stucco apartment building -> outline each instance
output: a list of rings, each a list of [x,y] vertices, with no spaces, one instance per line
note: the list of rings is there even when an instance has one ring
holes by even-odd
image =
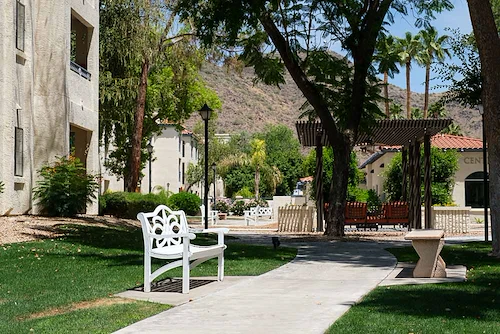
[[[99,172],[98,139],[99,4],[98,0],[66,0],[60,1],[38,0],[0,0],[0,179],[5,185],[4,193],[0,195],[0,215],[9,214],[38,213],[31,194],[37,180],[37,170],[46,163],[54,161],[56,157],[66,156],[72,151],[85,165],[88,171],[94,173]],[[87,213],[97,213],[97,205],[94,203],[87,208]]]
[[[151,163],[151,187],[161,186],[166,190],[176,193],[187,189],[187,182],[186,177],[189,164],[197,165],[199,156],[198,145],[198,140],[191,131],[177,127],[175,124],[168,123],[161,125],[163,129],[160,135],[153,137],[151,144],[153,148],[153,159]],[[104,182],[103,191],[109,190],[114,191],[124,191],[124,186],[123,179],[118,179],[104,170],[103,176]],[[143,176],[140,185],[140,189],[142,193],[149,193],[149,163],[146,163],[145,168],[141,171]],[[190,191],[200,195],[199,185],[192,186]]]
[[[431,137],[431,145],[444,150],[456,150],[458,153],[458,162],[459,168],[454,177],[455,181],[452,197],[455,204],[459,206],[470,206],[474,208],[478,208],[483,207],[484,200],[483,191],[483,164],[482,141],[479,139],[462,136],[456,136],[444,134],[439,134]],[[366,188],[375,190],[379,196],[385,199],[383,188],[384,177],[383,173],[390,163],[395,154],[400,151],[400,147],[381,147],[380,151],[376,152],[365,161],[360,167],[366,174]]]

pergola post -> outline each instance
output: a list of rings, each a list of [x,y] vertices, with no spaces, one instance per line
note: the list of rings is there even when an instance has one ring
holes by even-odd
[[[402,146],[402,178],[403,176],[402,183],[402,200],[406,202],[408,201],[408,150],[406,146]]]
[[[430,157],[431,153],[431,143],[430,136],[426,134],[424,137],[424,189],[425,223],[425,228],[428,229],[434,228],[434,223],[432,220],[431,209],[432,211],[432,202],[431,179],[431,161]]]
[[[416,229],[422,229],[421,214],[421,189],[420,154],[420,141],[415,141],[412,152],[414,164],[413,165],[414,169],[413,176],[411,183],[413,186],[412,198],[411,198],[413,213],[414,225]]]
[[[324,215],[323,192],[322,194],[323,184],[323,155],[322,136],[322,132],[318,131],[316,137],[316,173],[315,177],[316,191],[316,199],[317,221],[317,225],[318,231],[323,232],[324,230],[323,221]]]
[[[409,225],[413,230],[415,227],[415,219],[414,212],[415,214],[414,206],[413,197],[415,185],[413,181],[414,180],[415,166],[414,168],[415,163],[414,154],[413,155],[414,149],[414,143],[413,141],[409,144],[408,153],[408,164],[407,171],[408,169],[409,189],[408,203],[409,211]]]

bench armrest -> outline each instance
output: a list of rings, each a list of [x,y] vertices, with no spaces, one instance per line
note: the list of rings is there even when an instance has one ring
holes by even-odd
[[[207,228],[209,229],[195,230],[191,229],[190,231],[195,231],[199,233],[217,233],[218,235],[218,245],[224,245],[224,234],[226,234],[230,231],[229,230],[228,228]]]
[[[195,239],[196,237],[197,236],[193,233],[181,233],[173,234],[175,233],[164,234],[160,234],[148,233],[148,235],[150,238],[157,239],[176,238],[185,238],[185,237],[191,240]]]

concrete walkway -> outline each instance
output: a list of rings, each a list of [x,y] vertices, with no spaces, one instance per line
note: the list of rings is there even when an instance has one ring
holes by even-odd
[[[397,262],[394,257],[375,242],[333,242],[313,242],[306,244],[294,244],[299,247],[298,257],[290,263],[263,275],[242,280],[217,291],[136,323],[116,333],[285,333],[323,333],[338,318],[363,296],[374,288],[393,271]]]

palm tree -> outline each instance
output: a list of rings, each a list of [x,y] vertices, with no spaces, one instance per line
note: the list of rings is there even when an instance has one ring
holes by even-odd
[[[446,111],[443,103],[438,101],[438,102],[431,104],[428,111],[428,116],[431,118],[442,118],[446,117],[447,113]]]
[[[282,174],[276,166],[270,166],[266,161],[266,145],[264,140],[255,138],[250,141],[251,151],[249,155],[245,154],[231,155],[221,160],[218,164],[220,170],[219,175],[224,177],[231,167],[237,166],[248,165],[255,169],[254,185],[255,199],[259,200],[259,190],[261,179],[261,177],[268,183],[274,192],[277,186],[281,183],[283,178]]]
[[[446,57],[451,57],[449,50],[444,46],[450,36],[445,35],[439,36],[435,28],[433,26],[420,31],[419,34],[421,37],[422,48],[416,58],[417,61],[420,65],[425,66],[426,71],[425,80],[424,109],[424,118],[427,118],[429,103],[429,93],[430,71],[431,64],[436,60],[441,63]]]
[[[414,58],[418,54],[421,47],[420,35],[418,34],[414,36],[410,32],[406,32],[405,37],[401,39],[398,39],[398,47],[399,51],[400,63],[406,67],[406,91],[407,95],[406,102],[406,106],[407,118],[410,119],[411,117],[411,94],[410,81],[411,63]]]
[[[388,77],[394,78],[394,74],[400,73],[396,64],[400,61],[398,51],[396,47],[396,42],[393,36],[389,35],[381,34],[378,39],[376,48],[376,52],[374,56],[374,60],[378,63],[378,72],[384,74],[384,87],[385,109],[387,118],[390,117],[388,89]]]

